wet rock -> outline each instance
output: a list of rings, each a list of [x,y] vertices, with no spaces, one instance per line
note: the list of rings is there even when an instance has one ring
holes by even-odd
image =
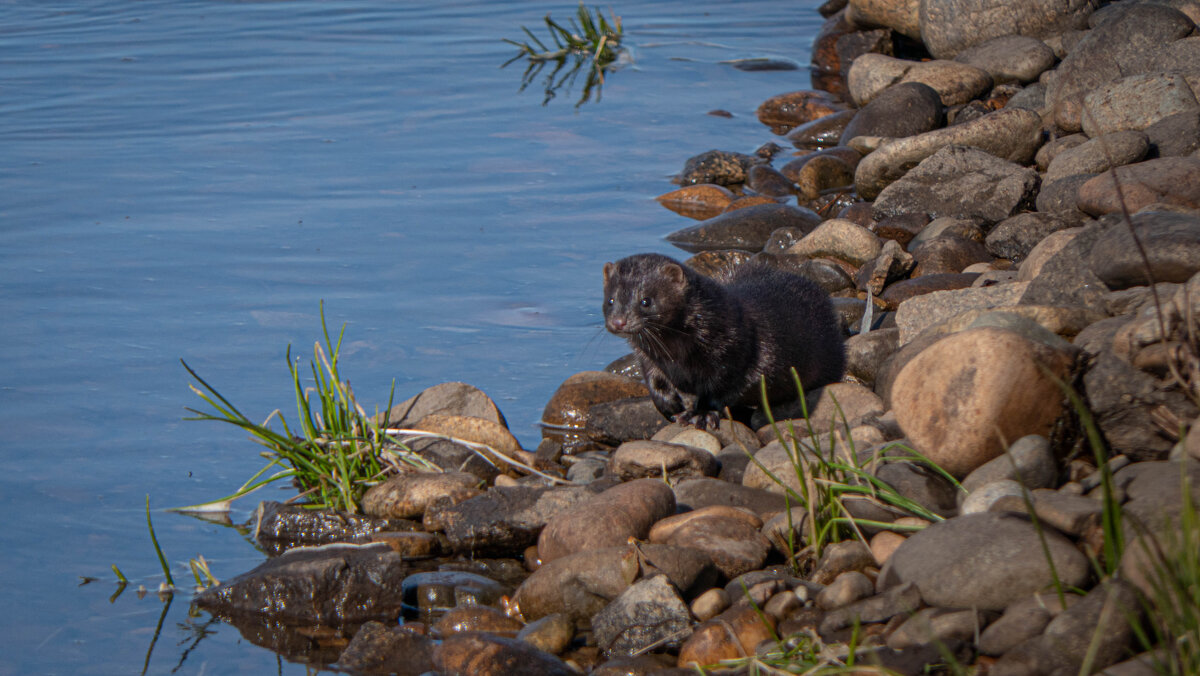
[[[951,641],[972,641],[981,627],[987,625],[987,616],[975,610],[958,610],[943,608],[926,608],[920,610],[898,627],[887,639],[887,646],[895,650],[911,649],[924,644],[934,643],[944,645]]]
[[[1032,111],[1014,108],[999,110],[969,122],[905,138],[886,141],[857,165],[855,182],[858,193],[864,199],[875,199],[885,187],[903,176],[912,168],[945,147],[955,145],[975,148],[1010,162],[1025,163],[1031,159],[1041,142],[1042,117]],[[934,212],[917,206],[906,210],[876,210],[876,219],[907,212]]]
[[[796,189],[792,181],[775,169],[767,165],[758,165],[750,168],[747,174],[747,187],[761,195],[770,196],[789,196],[795,193]]]
[[[585,551],[557,559],[537,568],[518,588],[514,599],[526,620],[532,621],[553,613],[562,613],[578,623],[589,619],[638,579],[661,572],[667,575],[675,587],[688,597],[711,586],[716,574],[709,557],[702,552],[694,549],[652,544],[642,544]]]
[[[989,232],[985,240],[987,251],[992,255],[1019,263],[1025,259],[1037,244],[1053,233],[1071,227],[1072,223],[1066,219],[1053,213],[1026,212],[1002,220]]]
[[[734,659],[755,654],[755,647],[761,642],[771,637],[775,626],[774,618],[762,614],[747,605],[733,607],[714,618],[700,624],[680,649],[678,665],[682,667],[711,665],[726,659]]]
[[[574,374],[566,379],[553,394],[543,410],[542,421],[551,425],[578,427],[583,428],[587,422],[587,414],[591,407],[597,404],[632,397],[648,396],[648,391],[643,383],[639,380],[600,371],[587,371]]]
[[[648,439],[670,422],[657,410],[649,396],[614,400],[594,405],[587,410],[588,435],[603,442],[616,443],[638,439]]]
[[[540,650],[557,655],[562,653],[569,645],[575,635],[574,623],[564,615],[558,614],[551,614],[529,623],[518,632],[517,639],[525,642]]]
[[[479,389],[465,383],[457,382],[448,382],[433,386],[393,407],[388,411],[387,416],[390,426],[401,428],[408,427],[430,414],[464,416],[485,419],[501,425],[506,425],[505,419],[493,401]]]
[[[888,284],[907,277],[917,263],[911,254],[903,250],[899,243],[894,240],[885,240],[878,256],[873,260],[866,263],[861,266],[855,280],[856,287],[864,291],[868,290],[875,295],[879,295]]]
[[[1181,113],[1194,113],[1200,110],[1200,104],[1183,74],[1160,72],[1133,75],[1105,85],[1085,96],[1081,121],[1084,132],[1093,139],[1124,130],[1142,130],[1170,115]]]
[[[1137,162],[1146,156],[1150,147],[1148,137],[1143,132],[1130,130],[1113,132],[1098,136],[1078,146],[1064,150],[1056,154],[1048,166],[1044,180],[1052,181],[1072,175],[1088,173],[1099,173],[1115,167]]]
[[[710,150],[687,160],[683,170],[679,176],[679,184],[683,186],[702,184],[712,184],[724,186],[740,184],[746,182],[746,173],[750,167],[763,163],[762,159],[751,155],[715,150]]]
[[[809,209],[782,204],[764,204],[731,211],[667,235],[666,240],[686,251],[696,252],[720,249],[738,249],[754,252],[760,251],[776,229],[787,227],[798,228],[808,233],[821,222],[821,217]]]
[[[853,287],[853,282],[843,265],[825,258],[811,259],[799,254],[785,253],[772,256],[765,254],[756,255],[756,260],[806,278],[820,286],[827,294],[834,294]]]
[[[580,551],[622,545],[632,538],[645,539],[654,523],[675,513],[675,497],[670,487],[659,479],[641,479],[617,485],[582,501],[573,507],[550,518],[538,538],[538,555],[543,563]]]
[[[456,552],[491,553],[518,552],[535,542],[541,530],[552,517],[576,505],[593,493],[583,487],[567,487],[551,489],[525,486],[507,487],[493,487],[483,494],[442,511],[440,516],[450,545]]]
[[[867,227],[882,238],[894,240],[902,247],[906,247],[921,231],[931,220],[928,214],[921,212],[910,212],[880,219]]]
[[[817,607],[827,610],[831,610],[845,606],[865,598],[874,594],[874,584],[867,576],[857,571],[848,571],[837,576],[826,588],[819,592],[815,600]]]
[[[954,236],[942,236],[922,243],[913,248],[911,254],[915,264],[912,273],[914,277],[918,277],[931,274],[950,274],[963,272],[967,267],[977,263],[988,263],[992,261],[992,257],[983,244],[977,241]]]
[[[434,533],[421,532],[384,532],[376,533],[371,536],[371,541],[386,544],[394,551],[406,560],[434,557],[442,552],[442,544]]]
[[[997,85],[1012,82],[1028,83],[1038,79],[1039,75],[1052,67],[1056,60],[1054,51],[1041,40],[1023,35],[1012,34],[994,38],[963,50],[954,57],[955,61],[976,67],[988,73]]]
[[[716,216],[723,212],[734,199],[733,193],[726,187],[713,184],[696,184],[687,186],[659,196],[655,199],[665,207],[681,215],[698,220],[702,220]]]
[[[364,624],[357,632],[332,667],[337,670],[363,674],[395,674],[399,676],[417,676],[433,669],[432,653],[434,644],[431,639],[400,627],[387,625],[372,621]]]
[[[1053,673],[1060,669],[1077,673],[1086,659],[1093,670],[1101,669],[1130,656],[1135,634],[1133,626],[1141,615],[1141,606],[1136,592],[1127,582],[1112,580],[1097,586],[1082,599],[1052,619],[1041,635],[1020,644],[1009,651],[997,661],[990,672],[998,676],[1032,673]],[[1104,641],[1093,641],[1094,636],[1104,636]]]
[[[918,211],[926,212],[932,217],[949,216],[978,219],[987,223],[996,223],[1032,206],[1039,182],[1036,172],[973,147],[951,145],[944,147],[922,161],[914,168],[879,192],[874,206],[877,218]],[[860,165],[859,179],[863,178],[860,169],[876,155],[871,154]]]
[[[846,127],[857,112],[853,110],[844,110],[806,123],[796,127],[787,133],[787,139],[796,147],[802,149],[813,149],[826,148],[838,145]]]
[[[780,169],[796,182],[798,197],[803,202],[815,200],[828,190],[852,187],[854,182],[854,170],[857,165],[857,151],[854,151],[855,157],[849,160],[843,157],[831,154],[819,155],[809,158],[800,166],[789,171],[787,165]]]
[[[921,606],[921,594],[916,584],[904,583],[893,587],[879,594],[829,612],[822,619],[819,626],[819,631],[822,636],[827,637],[836,632],[853,626],[857,623],[862,624],[886,621],[897,615],[912,613]]]
[[[896,313],[896,322],[900,332],[900,344],[906,344],[922,332],[946,320],[959,316],[971,310],[1007,307],[1017,304],[1026,286],[1020,282],[992,286],[933,291],[901,302]]]
[[[691,615],[689,609],[665,575],[658,575],[635,582],[592,618],[592,626],[597,642],[606,657],[633,656],[653,647],[676,648],[691,634]]]
[[[1093,8],[1091,3],[1084,0],[1070,0],[1064,3],[1053,0],[1028,0],[998,4],[985,0],[925,0],[921,3],[919,16],[922,36],[925,45],[936,58],[951,58],[970,47],[998,37],[1015,34],[1039,37],[1057,34],[1067,29],[1082,27]]]
[[[480,633],[466,633],[452,635],[436,647],[433,654],[434,667],[439,672],[449,674],[470,674],[480,676],[506,676],[517,673],[532,676],[573,676],[576,672],[558,657],[537,649],[531,645],[520,640]]]
[[[961,273],[959,274],[937,274],[927,275],[894,283],[888,286],[880,297],[886,304],[889,309],[896,309],[904,302],[912,298],[936,291],[970,288],[979,273]],[[906,341],[901,340],[901,345]]]
[[[993,482],[1004,480],[1015,480],[1028,489],[1053,487],[1057,486],[1058,472],[1057,462],[1051,452],[1049,442],[1045,437],[1038,435],[1027,435],[1012,442],[1006,453],[988,462],[971,472],[962,482],[962,487],[968,493]]]
[[[871,260],[879,254],[881,247],[879,239],[870,231],[847,220],[834,218],[820,224],[807,235],[787,250],[788,254],[814,257],[829,256],[858,265]]]
[[[845,109],[844,105],[837,102],[827,93],[814,91],[797,91],[770,97],[757,108],[757,116],[760,121],[781,135],[790,129],[815,119],[823,117]]]
[[[453,634],[467,632],[483,632],[511,637],[515,637],[523,626],[519,621],[508,616],[501,610],[490,606],[470,605],[450,609],[435,622],[431,628],[435,636],[445,638]]]
[[[455,504],[480,494],[480,479],[475,475],[463,472],[422,472],[398,475],[367,490],[362,501],[363,512],[369,516],[384,518],[417,518],[423,516],[426,508],[433,499],[444,498]]]
[[[708,554],[718,571],[728,579],[761,567],[771,548],[770,542],[759,532],[763,522],[750,512],[731,507],[716,505],[667,518],[655,524],[649,535],[649,540],[653,543],[695,548]]]
[[[664,470],[672,479],[701,476],[716,476],[721,469],[713,455],[703,450],[688,446],[663,442],[635,440],[623,444],[614,451],[609,461],[609,473],[623,481],[643,478],[662,477]]]
[[[943,105],[937,92],[926,84],[915,82],[896,84],[885,89],[859,111],[847,125],[841,135],[840,144],[845,146],[851,139],[861,136],[875,136],[895,138],[911,136],[940,128],[944,123]]]
[[[411,531],[420,529],[417,523],[405,520],[369,517],[326,509],[314,510],[298,505],[288,505],[272,501],[265,501],[260,503],[253,519],[253,534],[256,541],[271,553],[276,554],[296,546],[327,544],[337,542],[365,542],[372,534],[383,531]]]
[[[890,86],[906,82],[918,82],[929,86],[937,92],[943,105],[951,106],[968,102],[992,87],[991,77],[984,71],[966,64],[942,60],[919,62],[900,59],[880,54],[865,54],[854,60],[847,77],[847,82],[852,99],[862,108]]]
[[[1170,157],[1149,160],[1140,163],[1119,167],[1092,178],[1079,187],[1078,204],[1080,210],[1095,215],[1122,212],[1122,207],[1132,213],[1154,204],[1175,205],[1193,210],[1200,210],[1200,157]],[[1119,194],[1115,181],[1121,185]]]
[[[197,594],[193,602],[199,607],[221,616],[252,615],[264,617],[272,622],[295,625],[337,625],[396,617],[402,606],[401,583],[408,569],[402,559],[385,544],[355,545],[339,543],[317,547],[304,547],[290,550],[261,564],[250,571]]]
[[[674,485],[677,506],[682,510],[698,510],[712,506],[722,506],[746,509],[761,517],[785,510],[785,502],[783,496],[777,493],[743,486],[712,478],[699,478],[685,479]]]
[[[1004,611],[1003,615],[984,629],[980,636],[978,644],[981,652],[986,655],[1000,656],[1022,642],[1041,634],[1047,624],[1068,605],[1077,601],[1080,597],[1073,595],[1065,595],[1061,600],[1054,592],[1043,592],[1011,603]]]
[[[1190,34],[1195,26],[1187,16],[1168,6],[1149,3],[1137,3],[1083,35],[1055,71],[1055,76],[1047,82],[1046,104],[1054,111],[1054,121],[1067,132],[1080,130],[1084,96],[1111,82],[1125,77],[1155,70],[1164,70],[1153,59],[1173,42]]]
[[[508,587],[488,577],[467,571],[449,570],[439,570],[410,574],[400,584],[405,609],[419,612],[422,620],[428,622],[438,615],[456,607],[470,607],[497,603],[503,594],[510,591]]]
[[[892,589],[896,584],[913,583],[919,588],[921,597],[930,605],[954,608],[973,607],[986,610],[1001,610],[1013,602],[1039,591],[1053,583],[1043,544],[1048,548],[1059,579],[1067,586],[1081,586],[1090,577],[1091,569],[1087,559],[1070,541],[1052,529],[1043,526],[1041,535],[1027,519],[1012,515],[989,512],[962,516],[933,524],[908,538],[892,555],[877,584],[882,589]]]
[[[1141,251],[1145,252],[1155,282],[1185,282],[1200,270],[1200,215],[1179,214],[1167,212],[1146,212],[1133,215],[1131,220],[1137,243],[1126,224],[1107,228],[1098,238],[1087,258],[1095,274],[1110,288],[1121,289],[1148,283]],[[1200,172],[1200,161],[1196,167]]]
[[[843,98],[847,96],[846,76],[855,59],[865,54],[882,54],[891,56],[895,54],[895,40],[891,31],[884,29],[856,30],[838,36],[834,45],[835,57],[830,64],[830,77],[814,80],[814,86],[820,82],[827,87],[832,92]]]
[[[685,262],[688,266],[701,274],[714,278],[723,278],[733,271],[736,267],[744,263],[752,258],[752,254],[746,251],[736,250],[712,250],[702,252],[688,258]]]
[[[953,334],[931,345],[911,360],[897,376],[891,390],[891,402],[898,422],[913,446],[954,476],[962,477],[1002,452],[1001,439],[1014,439],[1030,434],[1046,434],[1060,413],[1063,395],[1052,378],[1065,379],[1073,358],[1068,353],[1031,340],[1013,331],[993,328],[979,328]]]

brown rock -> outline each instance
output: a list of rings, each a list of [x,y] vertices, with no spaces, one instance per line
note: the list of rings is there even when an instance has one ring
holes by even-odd
[[[979,275],[975,273],[961,273],[959,274],[943,274],[927,275],[894,283],[888,286],[880,297],[886,304],[888,309],[896,310],[902,302],[917,296],[935,291],[969,288]]]
[[[814,91],[798,91],[770,97],[757,108],[757,117],[764,124],[781,134],[795,127],[805,123],[845,109],[844,105],[837,102],[827,93]]]
[[[703,551],[711,557],[716,568],[726,577],[731,578],[761,567],[771,548],[770,542],[759,532],[762,522],[757,516],[747,511],[725,506],[712,506],[665,519],[657,523],[650,532],[649,538],[652,543],[690,547]]]
[[[596,404],[631,397],[648,396],[648,391],[642,382],[625,377],[598,371],[587,371],[574,374],[562,383],[547,403],[542,414],[542,421],[551,425],[575,427],[584,427],[586,423],[586,416],[590,407]]]
[[[704,220],[720,214],[726,209],[733,200],[733,193],[726,187],[713,184],[699,184],[684,187],[657,197],[657,201],[665,207],[684,216],[698,220]]]
[[[398,475],[367,490],[362,501],[363,512],[370,516],[389,518],[421,518],[429,503],[436,499],[447,499],[452,505],[482,493],[479,487],[481,481],[476,475],[462,472],[422,472]]]
[[[434,649],[433,662],[438,672],[449,674],[471,674],[475,676],[507,676],[518,673],[530,676],[574,676],[575,672],[556,656],[539,650],[523,641],[480,633],[453,634]]]
[[[622,545],[632,538],[645,539],[653,523],[675,513],[675,496],[668,485],[657,479],[642,479],[619,484],[582,502],[573,508],[551,518],[538,537],[538,554],[543,564],[558,558],[581,551]]]
[[[768,241],[772,232],[780,228],[793,227],[809,232],[821,222],[821,217],[811,210],[794,206],[771,203],[751,206],[730,211],[667,235],[666,240],[691,253],[717,249],[739,249],[754,252],[760,251]]]
[[[915,261],[915,267],[912,272],[913,277],[918,277],[931,274],[946,274],[961,273],[968,266],[976,263],[993,261],[992,257],[983,244],[977,241],[951,236],[942,236],[922,243],[912,250],[912,257]]]
[[[470,605],[452,608],[439,618],[431,628],[436,636],[444,638],[456,633],[477,631],[506,636],[514,637],[523,626],[519,621],[508,616],[502,610],[489,606]]]
[[[623,443],[610,456],[609,471],[621,481],[643,478],[662,478],[664,470],[668,477],[676,480],[687,477],[716,476],[720,470],[719,464],[712,454],[698,448],[677,444],[643,440],[637,440]]]
[[[761,641],[771,638],[775,625],[774,619],[767,615],[760,615],[754,608],[745,605],[732,608],[712,619],[700,624],[689,639],[680,647],[678,666],[711,665],[726,659],[734,659],[755,654],[755,648]]]
[[[447,382],[430,387],[418,394],[391,408],[387,415],[390,427],[406,427],[415,423],[427,415],[434,414],[465,416],[486,419],[501,425],[506,425],[505,419],[493,401],[479,389],[461,382]]]
[[[1120,167],[1103,173],[1089,180],[1079,188],[1078,201],[1080,210],[1093,215],[1121,212],[1123,203],[1125,210],[1132,214],[1146,206],[1158,203],[1181,206],[1190,209],[1200,209],[1200,158],[1190,157],[1166,157]],[[1119,193],[1115,181],[1119,183]]]

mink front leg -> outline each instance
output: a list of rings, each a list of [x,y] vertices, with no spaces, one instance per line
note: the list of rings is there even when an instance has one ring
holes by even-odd
[[[648,360],[643,359],[641,364],[645,382],[648,388],[653,403],[663,416],[673,421],[685,408],[681,392],[671,383],[660,369]]]
[[[694,406],[675,417],[675,421],[692,425],[701,430],[719,427],[721,414],[725,409],[725,405],[710,396],[701,396],[696,399]]]

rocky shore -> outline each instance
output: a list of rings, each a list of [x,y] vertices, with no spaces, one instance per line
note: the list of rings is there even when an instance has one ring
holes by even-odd
[[[1094,2],[1082,0],[829,0],[813,50],[812,89],[780,93],[759,106],[765,144],[754,152],[716,149],[689,158],[661,204],[696,222],[667,235],[697,271],[711,275],[754,258],[811,278],[832,295],[847,337],[848,372],[844,381],[807,394],[808,417],[770,425],[763,411],[705,432],[668,422],[656,411],[630,359],[569,377],[545,405],[546,437],[537,449],[521,449],[496,405],[474,386],[448,382],[418,394],[390,411],[391,427],[425,432],[408,443],[442,472],[404,473],[370,489],[357,516],[264,502],[250,526],[271,558],[255,569],[197,594],[195,604],[235,624],[247,639],[299,661],[360,674],[648,674],[804,672],[836,667],[852,673],[1109,674],[1191,673],[1200,652],[1196,623],[1164,630],[1165,604],[1195,607],[1196,587],[1163,591],[1161,571],[1184,541],[1200,501],[1200,1]]]

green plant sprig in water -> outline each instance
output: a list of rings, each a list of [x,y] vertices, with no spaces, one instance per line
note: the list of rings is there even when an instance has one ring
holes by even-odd
[[[387,433],[388,415],[368,417],[338,370],[345,324],[335,344],[328,330],[322,303],[320,312],[324,343],[316,342],[310,367],[315,387],[304,387],[297,359],[293,360],[289,346],[287,353],[288,368],[292,379],[301,436],[294,433],[279,410],[272,412],[262,424],[254,423],[182,360],[183,365],[200,386],[190,385],[192,390],[213,408],[213,413],[188,408],[195,415],[187,420],[214,420],[234,425],[249,432],[253,440],[269,449],[263,454],[270,462],[231,495],[207,503],[174,509],[181,511],[228,510],[229,503],[277,480],[291,478],[298,486],[307,506],[357,513],[362,496],[368,487],[408,466],[439,471]],[[264,479],[258,478],[274,467],[282,468]],[[278,431],[269,426],[276,417],[282,430]],[[391,410],[394,385],[385,410]]]
[[[520,50],[516,56],[501,65],[502,68],[522,58],[528,58],[529,64],[522,77],[521,91],[528,87],[548,63],[555,63],[554,69],[546,76],[544,105],[556,96],[557,91],[565,85],[569,88],[586,65],[588,74],[577,106],[591,99],[594,92],[598,102],[606,70],[615,63],[620,53],[623,30],[620,18],[610,11],[611,21],[598,9],[588,10],[581,1],[574,18],[569,19],[570,27],[564,27],[547,15],[544,19],[553,47],[548,46],[526,27],[522,26],[522,30],[529,38],[530,42],[502,39]],[[573,61],[571,68],[563,73],[569,59]]]

